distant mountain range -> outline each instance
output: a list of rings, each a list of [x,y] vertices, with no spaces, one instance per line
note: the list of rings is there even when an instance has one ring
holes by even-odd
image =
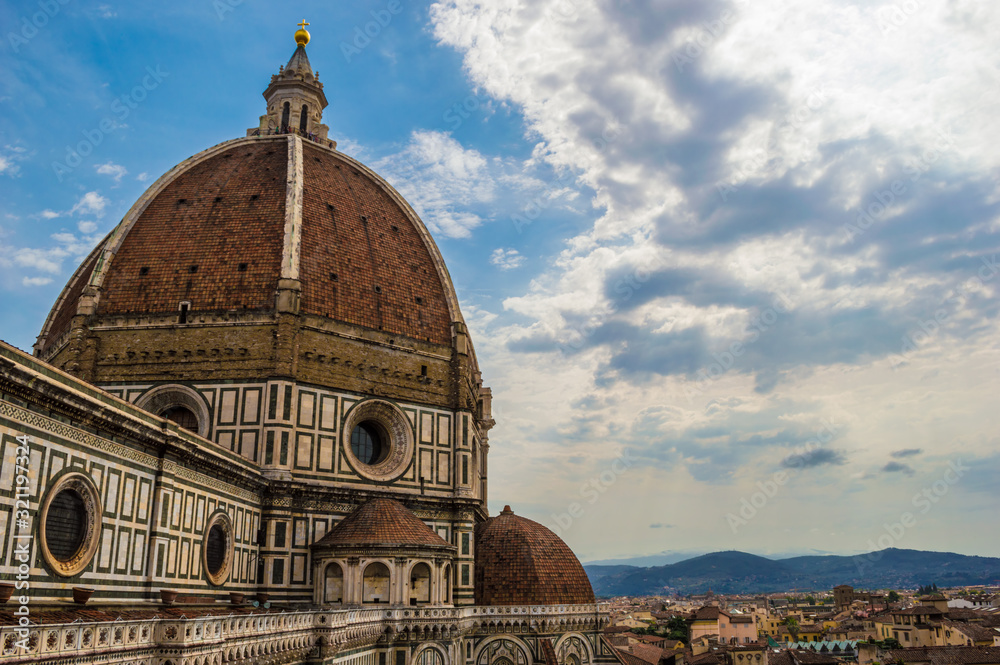
[[[711,553],[660,566],[607,565],[589,564],[584,567],[598,596],[644,595],[706,593],[709,589],[717,593],[757,593],[791,591],[823,591],[840,584],[848,584],[860,589],[900,589],[935,583],[940,586],[1000,583],[1000,558],[890,548],[882,551],[852,556],[800,556],[777,560],[737,551]]]

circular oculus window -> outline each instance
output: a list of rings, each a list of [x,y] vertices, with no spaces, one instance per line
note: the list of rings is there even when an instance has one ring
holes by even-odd
[[[99,519],[101,502],[97,489],[90,477],[80,472],[71,472],[60,477],[48,490],[39,511],[41,516],[40,529],[41,550],[45,561],[56,574],[65,577],[75,576],[85,570],[95,555],[99,542]]]
[[[233,560],[234,549],[232,524],[227,514],[218,511],[209,520],[205,530],[202,548],[202,563],[207,577],[210,583],[217,586],[223,584],[228,580]]]
[[[412,456],[414,436],[411,424],[404,413],[397,406],[382,400],[372,399],[356,404],[346,415],[343,427],[343,450],[352,468],[361,476],[374,481],[388,481],[399,477],[408,467]]]

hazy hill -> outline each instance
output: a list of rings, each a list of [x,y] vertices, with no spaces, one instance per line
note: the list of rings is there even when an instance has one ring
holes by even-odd
[[[933,583],[943,586],[990,583],[1000,581],[1000,558],[978,557],[949,553],[889,549],[874,553],[854,556],[802,556],[776,560],[736,551],[716,552],[668,565],[648,567],[618,566],[585,566],[596,594],[600,596],[659,594],[665,592],[703,593],[710,589],[719,593],[748,593],[830,589],[839,584],[849,584],[858,588],[908,588]]]

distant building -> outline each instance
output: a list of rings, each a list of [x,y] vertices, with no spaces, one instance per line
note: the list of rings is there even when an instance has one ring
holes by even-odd
[[[690,628],[692,641],[698,638],[713,635],[717,637],[720,644],[748,644],[757,642],[758,636],[755,619],[749,615],[732,614],[715,606],[706,606],[699,609],[693,614]]]
[[[843,611],[850,608],[855,601],[860,601],[871,606],[882,605],[886,602],[884,596],[880,594],[876,594],[866,591],[857,591],[849,585],[839,585],[833,588],[834,602],[837,612]]]

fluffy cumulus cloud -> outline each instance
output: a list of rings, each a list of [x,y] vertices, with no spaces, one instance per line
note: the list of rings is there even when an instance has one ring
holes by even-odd
[[[525,257],[518,252],[518,250],[510,248],[497,248],[491,253],[490,262],[502,270],[508,270],[517,268],[523,265],[525,261]]]
[[[0,151],[0,175],[4,175],[12,177],[18,177],[21,173],[19,162],[27,158],[28,154],[27,149],[22,146],[7,144]]]
[[[451,237],[468,237],[474,229],[482,224],[483,218],[472,210],[493,200],[495,193],[495,183],[486,158],[475,149],[466,149],[446,132],[434,131],[418,131],[413,133],[409,144],[400,152],[377,163],[376,169],[394,183],[431,231]]]
[[[72,207],[69,214],[92,214],[98,216],[102,215],[109,202],[109,200],[96,191],[90,191],[83,195],[79,201]]]
[[[24,277],[22,280],[22,285],[26,287],[43,286],[50,284],[53,281],[52,278],[46,277]]]
[[[128,173],[126,168],[123,166],[109,161],[105,163],[95,166],[96,172],[101,175],[106,175],[112,177],[116,183],[120,183],[123,177]]]
[[[372,161],[374,168],[398,188],[433,233],[451,238],[468,238],[485,223],[499,223],[519,232],[541,219],[550,220],[576,210],[579,192],[567,185],[567,174],[553,174],[553,169],[533,157],[525,160],[508,157],[484,155],[478,150],[464,146],[448,132],[436,130],[416,130],[402,149]],[[340,141],[341,149],[362,159],[370,157],[365,147],[346,138]],[[498,265],[505,269],[519,266],[523,260],[515,248],[501,250],[511,254],[511,260]]]
[[[35,216],[47,222],[61,218],[75,218],[76,230],[60,230],[27,246],[18,246],[13,243],[0,243],[0,284],[9,289],[23,287],[41,287],[52,283],[55,276],[63,275],[65,267],[73,268],[82,261],[101,238],[98,221],[86,217],[102,218],[110,201],[95,190],[86,193],[67,211],[58,212],[47,208]]]
[[[869,482],[874,469],[916,482],[947,445],[984,457],[989,452],[990,395],[995,394],[1000,235],[1000,154],[981,138],[1000,134],[994,61],[1000,6],[968,0],[856,4],[823,0],[793,7],[778,0],[685,0],[620,3],[554,0],[449,0],[433,4],[430,15],[438,42],[459,52],[472,83],[499,101],[521,109],[534,163],[571,175],[571,187],[590,194],[593,211],[521,293],[505,300],[502,310],[474,321],[498,403],[508,410],[493,436],[510,443],[518,467],[531,456],[541,473],[562,468],[570,477],[533,492],[528,479],[510,481],[505,490],[530,494],[536,510],[556,513],[576,484],[627,448],[644,460],[643,469],[601,495],[606,510],[658,499],[712,485],[713,494],[700,503],[701,521],[676,521],[672,534],[720,547],[764,548],[771,539],[762,528],[735,543],[722,515],[763,478],[784,468],[798,499],[768,506],[777,525],[813,509],[829,527],[815,547],[844,550],[846,534],[866,502],[906,501]],[[454,177],[456,191],[442,188],[422,203],[460,236],[480,223],[439,201],[488,197],[487,156],[459,149],[447,135],[414,137],[414,154],[433,142],[436,157],[417,161]],[[585,554],[608,554],[600,535],[581,518],[566,538]],[[630,540],[632,551],[653,550],[647,520]],[[912,546],[932,546],[934,533],[915,534]],[[825,420],[839,425],[809,444]],[[544,230],[533,224],[523,236],[526,243]],[[652,469],[668,480],[652,490]]]

